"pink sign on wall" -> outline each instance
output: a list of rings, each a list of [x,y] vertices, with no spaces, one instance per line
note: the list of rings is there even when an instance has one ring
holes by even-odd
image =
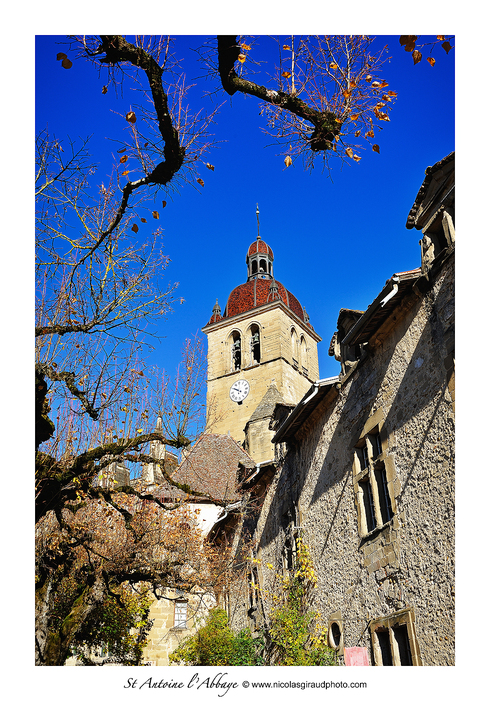
[[[363,647],[352,647],[350,648],[344,648],[344,657],[346,666],[369,666],[369,661],[368,652],[367,648]]]

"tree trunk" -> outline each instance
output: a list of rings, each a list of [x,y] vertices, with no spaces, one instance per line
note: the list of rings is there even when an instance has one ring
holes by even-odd
[[[70,612],[60,624],[56,623],[50,614],[52,591],[51,580],[49,579],[36,593],[36,639],[35,662],[36,666],[63,666],[70,655],[70,649],[76,634],[87,617],[99,602],[103,601],[104,591],[102,580],[97,580],[93,585],[88,585],[72,605]]]

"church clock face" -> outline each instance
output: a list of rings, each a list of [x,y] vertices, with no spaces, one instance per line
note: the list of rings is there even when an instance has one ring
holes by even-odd
[[[231,386],[230,391],[230,396],[231,400],[235,402],[240,403],[248,396],[250,390],[250,386],[247,381],[242,379],[243,380],[238,380]]]

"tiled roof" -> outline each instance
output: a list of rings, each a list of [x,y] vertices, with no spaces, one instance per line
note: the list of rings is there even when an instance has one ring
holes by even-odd
[[[295,313],[302,321],[307,322],[303,308],[295,296],[286,289],[283,284],[275,280],[259,278],[254,278],[238,286],[230,293],[223,317],[231,317],[249,310],[279,299]],[[275,287],[271,290],[272,283],[274,283]]]
[[[197,491],[207,494],[213,498],[228,502],[234,502],[242,497],[237,492],[237,474],[240,469],[246,473],[255,469],[255,463],[234,439],[227,435],[217,434],[204,434],[199,439],[179,467],[172,476],[175,481],[181,484],[186,484]]]
[[[250,246],[247,253],[246,261],[248,264],[248,259],[250,255],[257,253],[266,253],[273,261],[274,257],[273,252],[271,248],[262,239],[258,238]]]

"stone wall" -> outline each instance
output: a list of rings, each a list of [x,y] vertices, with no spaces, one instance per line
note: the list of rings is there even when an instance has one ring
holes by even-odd
[[[373,336],[366,358],[346,377],[338,392],[331,391],[291,441],[267,496],[257,526],[258,547],[257,554],[262,563],[260,575],[266,587],[270,573],[265,563],[280,563],[285,537],[283,526],[288,510],[297,507],[303,533],[313,558],[319,579],[313,603],[324,621],[341,620],[344,647],[365,646],[370,651],[371,664],[375,664],[369,625],[375,619],[403,613],[416,640],[414,665],[454,665],[454,341],[454,259],[450,257],[430,288],[419,295],[414,291]],[[354,457],[362,437],[379,428],[382,441],[382,456],[386,468],[387,486],[393,509],[393,518],[362,538],[361,505],[355,496]]]
[[[144,662],[156,666],[169,666],[169,656],[187,636],[192,635],[204,623],[208,610],[215,605],[214,597],[207,596],[203,597],[191,596],[186,595],[181,597],[173,590],[165,590],[164,595],[169,598],[156,599],[151,607],[149,616],[154,622],[148,637],[148,644],[145,648],[144,655]],[[175,626],[175,600],[187,598],[187,621],[186,628]]]

